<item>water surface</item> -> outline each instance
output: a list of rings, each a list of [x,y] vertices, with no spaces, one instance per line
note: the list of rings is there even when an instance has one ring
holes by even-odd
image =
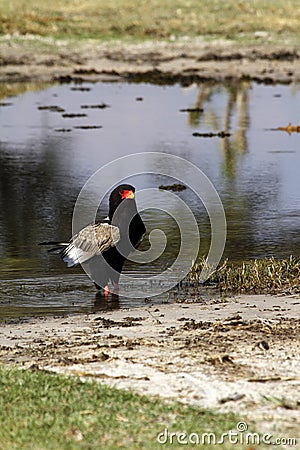
[[[1,281],[0,315],[25,313],[29,311],[39,313],[89,310],[95,306],[94,290],[80,269],[67,269],[61,261],[37,246],[38,242],[49,240],[69,240],[73,207],[81,188],[95,171],[116,158],[133,153],[154,151],[168,153],[186,158],[200,168],[214,184],[224,205],[228,227],[228,235],[224,256],[234,261],[267,256],[287,257],[291,254],[299,257],[300,187],[299,175],[300,159],[299,134],[273,130],[288,124],[299,125],[300,86],[273,85],[268,86],[247,82],[232,85],[202,84],[184,88],[180,86],[156,86],[148,84],[104,83],[77,85],[56,85],[9,98],[6,105],[0,106],[0,184],[0,277]],[[174,221],[168,215],[151,209],[143,214],[149,230],[159,227],[165,231],[168,238],[168,245],[163,257],[145,267],[128,264],[126,270],[142,275],[169,265],[178,250],[178,230]],[[210,243],[210,222],[204,207],[190,189],[177,193],[191,208],[197,219],[201,236],[201,254],[206,254]],[[148,175],[129,180],[139,189],[154,187],[170,182],[163,177]],[[217,133],[222,130],[229,133],[230,137],[196,137],[194,133]],[[99,214],[100,218],[106,216],[107,201],[103,203]],[[143,300],[125,300],[122,305],[142,304]],[[193,108],[198,111],[181,111]]]

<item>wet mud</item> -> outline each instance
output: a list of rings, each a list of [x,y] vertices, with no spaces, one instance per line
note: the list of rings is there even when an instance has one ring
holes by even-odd
[[[208,43],[201,40],[194,39],[189,41],[167,42],[154,41],[135,44],[127,44],[118,42],[102,43],[90,40],[74,45],[66,43],[52,47],[39,48],[25,43],[10,45],[9,41],[3,41],[0,46],[0,81],[56,81],[64,83],[71,82],[81,83],[85,81],[95,82],[100,81],[114,80],[118,81],[123,80],[135,82],[148,82],[160,84],[171,84],[178,83],[185,85],[207,81],[252,80],[264,83],[288,83],[300,81],[300,50],[296,48],[287,48],[284,44],[280,47],[269,44],[263,45],[239,46],[231,41],[219,40]]]

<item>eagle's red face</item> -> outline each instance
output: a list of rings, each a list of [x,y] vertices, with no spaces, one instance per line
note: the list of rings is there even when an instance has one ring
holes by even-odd
[[[131,190],[120,190],[119,193],[122,199],[133,199],[134,197],[134,192]]]

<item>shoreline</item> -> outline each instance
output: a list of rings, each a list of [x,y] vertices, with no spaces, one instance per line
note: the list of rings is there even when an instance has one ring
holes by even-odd
[[[0,81],[5,82],[73,82],[77,83],[107,81],[147,82],[165,84],[179,83],[185,85],[201,82],[222,82],[252,80],[261,83],[283,83],[287,84],[300,81],[300,50],[297,46],[265,44],[238,45],[228,40],[218,40],[209,42],[199,39],[180,39],[176,42],[158,41],[148,41],[133,44],[119,41],[101,42],[92,39],[75,42],[64,40],[58,41],[34,37],[30,38],[1,38],[0,43]]]

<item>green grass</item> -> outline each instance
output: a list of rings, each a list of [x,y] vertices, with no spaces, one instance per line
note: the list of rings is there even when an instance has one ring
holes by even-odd
[[[213,432],[220,435],[230,429],[235,429],[238,419],[232,414],[223,415],[176,403],[167,403],[125,391],[114,389],[93,381],[84,383],[77,378],[61,376],[38,371],[25,371],[0,367],[0,385],[1,389],[0,406],[1,435],[0,440],[0,449],[7,450],[81,449],[154,449],[163,447],[155,441],[158,434],[166,428],[171,431],[192,433]],[[176,449],[183,446],[173,443],[169,448]]]
[[[207,36],[237,38],[241,33],[252,34],[256,31],[266,31],[273,34],[298,37],[300,26],[300,10],[298,0],[251,0],[247,1],[225,0],[92,0],[85,1],[73,0],[54,0],[50,2],[45,0],[0,0],[0,34],[13,33],[70,38],[125,38],[132,37],[140,39],[155,39],[168,38],[172,35],[177,36]]]

